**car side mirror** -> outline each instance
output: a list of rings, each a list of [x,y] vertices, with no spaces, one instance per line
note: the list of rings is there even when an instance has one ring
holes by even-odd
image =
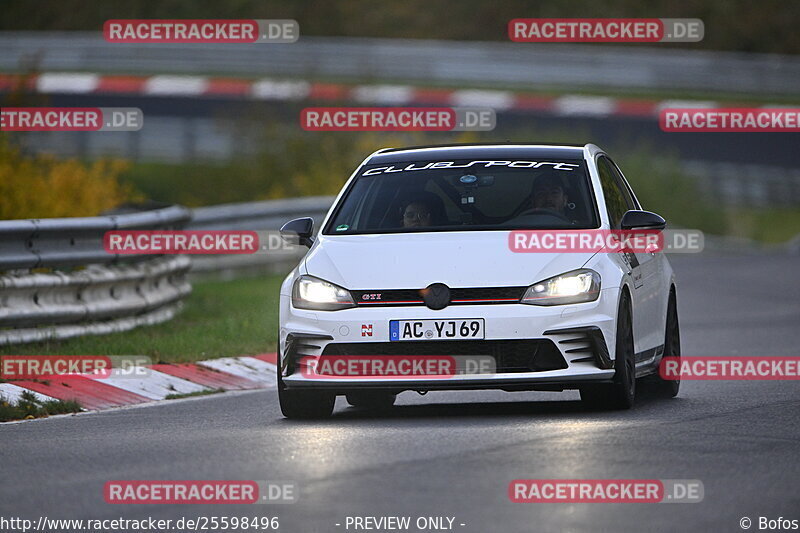
[[[283,225],[280,230],[280,234],[284,241],[290,244],[295,244],[304,245],[310,248],[314,242],[313,235],[313,231],[314,223],[312,218],[306,217],[292,220]]]
[[[622,230],[642,229],[661,230],[665,228],[666,220],[657,214],[648,211],[634,210],[628,210],[623,216],[621,220],[620,226]]]

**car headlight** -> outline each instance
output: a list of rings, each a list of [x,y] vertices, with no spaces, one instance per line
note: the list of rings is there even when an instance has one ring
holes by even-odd
[[[599,297],[601,279],[598,273],[589,269],[579,269],[541,281],[529,287],[519,303],[544,306],[569,304],[593,301]]]
[[[350,293],[345,289],[329,282],[311,276],[303,275],[296,279],[293,286],[292,297],[293,306],[300,309],[321,310],[337,310],[351,307],[355,307],[355,303]]]

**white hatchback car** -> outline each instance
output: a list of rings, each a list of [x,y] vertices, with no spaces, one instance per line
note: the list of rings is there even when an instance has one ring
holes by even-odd
[[[282,284],[280,294],[280,319],[278,388],[282,413],[292,419],[330,416],[337,395],[345,395],[350,405],[375,408],[392,406],[398,392],[466,389],[549,390],[579,389],[583,402],[603,408],[629,408],[633,405],[637,378],[650,376],[666,394],[677,395],[679,382],[660,379],[657,369],[663,355],[680,356],[675,280],[671,266],[661,251],[569,251],[514,253],[509,235],[518,230],[542,231],[664,229],[665,221],[657,215],[643,210],[626,179],[608,155],[595,145],[494,144],[442,146],[379,150],[368,157],[351,176],[328,213],[316,236],[311,218],[290,221],[280,230],[285,239],[311,248]],[[356,366],[343,373],[319,371],[323,359],[419,360],[453,358],[489,363],[476,372],[463,364],[447,375],[351,372]]]

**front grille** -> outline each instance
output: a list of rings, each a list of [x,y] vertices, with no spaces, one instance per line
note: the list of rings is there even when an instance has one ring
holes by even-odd
[[[323,355],[351,355],[372,356],[381,355],[394,356],[403,355],[426,356],[490,356],[494,358],[498,373],[532,372],[564,369],[568,366],[555,344],[548,339],[531,339],[525,340],[460,341],[381,342],[375,343],[329,343],[323,351]]]
[[[451,300],[450,305],[495,304],[518,303],[528,287],[485,287],[483,288],[450,288]],[[389,289],[387,290],[353,290],[351,293],[357,305],[367,307],[424,305],[421,289]]]
[[[527,290],[527,287],[500,287],[496,288],[477,288],[451,289],[451,303],[470,303],[474,302],[481,303],[517,303]]]

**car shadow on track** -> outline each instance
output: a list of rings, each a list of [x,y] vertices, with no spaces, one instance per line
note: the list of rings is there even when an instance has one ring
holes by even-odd
[[[503,418],[516,417],[530,421],[531,417],[554,418],[562,416],[578,419],[594,419],[600,416],[608,418],[623,418],[648,413],[663,406],[673,408],[680,402],[680,397],[676,399],[670,398],[647,384],[637,385],[637,398],[634,410],[606,410],[593,408],[579,400],[553,400],[543,401],[515,400],[509,395],[509,401],[465,402],[441,402],[425,404],[399,405],[380,410],[340,406],[345,405],[341,398],[337,403],[337,408],[327,422],[338,423],[343,421],[380,420],[451,418]],[[327,420],[318,420],[313,423],[325,423]],[[285,420],[289,423],[296,422]]]

